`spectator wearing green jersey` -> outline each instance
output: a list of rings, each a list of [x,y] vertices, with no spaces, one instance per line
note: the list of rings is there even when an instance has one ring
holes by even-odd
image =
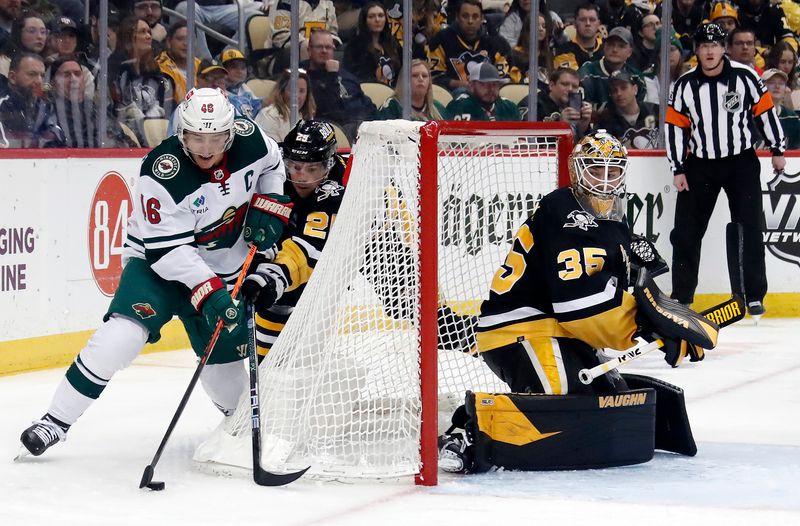
[[[469,80],[468,93],[463,93],[448,104],[446,111],[449,118],[453,120],[496,121],[520,121],[519,112],[515,104],[509,100],[499,96],[500,86],[510,81],[506,78],[501,78],[497,68],[490,62],[486,60],[480,63],[472,63],[469,68]]]

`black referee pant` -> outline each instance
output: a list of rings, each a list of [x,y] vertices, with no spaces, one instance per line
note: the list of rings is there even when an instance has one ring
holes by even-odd
[[[744,291],[748,302],[763,300],[767,290],[764,247],[762,233],[764,229],[763,210],[760,183],[760,164],[754,150],[750,149],[738,155],[717,159],[704,159],[689,155],[685,163],[685,173],[690,190],[678,192],[674,226],[670,237],[673,248],[672,277],[672,298],[686,304],[692,303],[697,284],[702,240],[713,212],[720,189],[726,191],[732,221],[743,224],[743,243]],[[719,272],[728,267],[721,253],[714,263]]]

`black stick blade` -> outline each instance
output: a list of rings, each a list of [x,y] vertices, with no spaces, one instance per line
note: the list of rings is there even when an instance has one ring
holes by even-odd
[[[141,481],[139,487],[140,489],[145,487],[151,484],[153,477],[154,473],[154,469],[151,463],[144,470]]]
[[[260,468],[254,469],[253,478],[255,483],[260,486],[282,486],[290,483],[300,478],[310,467],[310,466],[302,470],[293,473],[279,474],[271,473]]]

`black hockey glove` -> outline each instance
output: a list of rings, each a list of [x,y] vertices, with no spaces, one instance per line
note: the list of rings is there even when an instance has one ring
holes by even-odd
[[[664,345],[661,349],[665,354],[664,358],[667,363],[674,368],[678,366],[687,355],[689,355],[691,363],[704,360],[704,349],[696,345],[691,344],[684,340],[664,339]]]
[[[258,272],[254,272],[246,277],[242,284],[241,292],[244,299],[252,304],[255,308],[256,312],[260,315],[272,306],[280,296],[278,289],[278,284],[273,277],[266,273]]]
[[[631,283],[638,274],[638,269],[643,267],[647,269],[652,278],[670,271],[666,262],[657,251],[654,244],[644,237],[633,233],[630,245],[631,259]]]

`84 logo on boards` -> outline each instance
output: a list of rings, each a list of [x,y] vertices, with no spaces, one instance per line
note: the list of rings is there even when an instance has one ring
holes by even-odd
[[[117,290],[122,270],[122,254],[127,235],[127,221],[132,209],[132,198],[126,182],[118,172],[110,171],[103,175],[94,193],[90,210],[88,229],[88,244],[90,263],[94,280],[103,295],[112,297]]]
[[[769,191],[762,193],[766,230],[762,237],[766,247],[773,255],[782,260],[800,266],[800,232],[797,227],[800,222],[800,172],[795,174],[788,174],[784,172],[779,174],[767,184]]]

